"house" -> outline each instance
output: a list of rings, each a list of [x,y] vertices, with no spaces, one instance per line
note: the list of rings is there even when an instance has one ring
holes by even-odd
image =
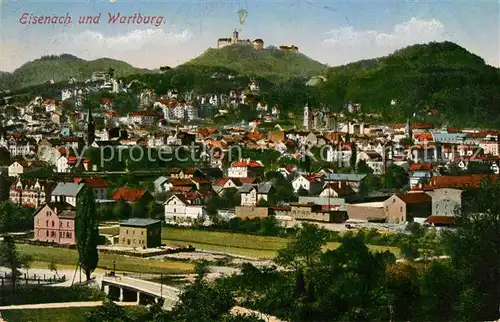
[[[161,176],[155,180],[154,183],[154,188],[155,194],[162,193],[166,192],[167,190],[168,178],[164,176]]]
[[[80,170],[81,171],[85,170],[89,170],[90,165],[90,161],[88,159],[74,156],[70,156],[62,155],[56,162],[56,172],[61,173],[68,173],[74,171]]]
[[[194,177],[198,177],[202,176],[202,174],[198,169],[194,168],[181,169],[179,168],[172,168],[170,171],[170,178],[177,179],[190,179]]]
[[[350,174],[332,173],[328,173],[324,175],[324,181],[330,183],[336,183],[334,184],[344,183],[351,187],[355,192],[358,192],[360,188],[362,181],[366,178],[366,174]]]
[[[85,184],[81,183],[67,182],[59,182],[56,186],[52,192],[51,197],[51,202],[56,203],[67,203],[76,208],[79,195],[83,188],[84,188]]]
[[[50,200],[53,184],[47,181],[37,180],[23,180],[19,179],[11,185],[9,193],[9,200],[13,203],[21,205],[28,207],[38,208]]]
[[[411,193],[395,194],[389,198],[384,203],[384,209],[386,214],[387,222],[392,223],[400,223],[413,222],[415,218],[426,218],[430,216],[432,212],[432,197],[424,192],[409,192]]]
[[[456,216],[461,209],[462,205],[463,190],[459,189],[449,188],[439,188],[432,191],[425,192],[430,195],[432,199],[432,216]]]
[[[125,247],[153,248],[161,246],[161,237],[162,225],[161,220],[148,219],[142,218],[130,218],[120,223],[119,238],[118,245]]]
[[[329,209],[325,209],[322,205],[311,203],[291,203],[290,216],[296,221],[304,221],[327,222],[331,223],[335,222],[339,223],[344,222],[348,218],[346,212],[332,211]]]
[[[357,163],[360,161],[365,161],[367,165],[368,166],[374,170],[374,174],[380,174],[384,172],[384,161],[382,155],[375,151],[371,150],[367,151],[360,151],[357,157]]]
[[[349,195],[354,194],[354,190],[348,185],[345,183],[340,182],[338,183],[327,183],[324,188],[322,192],[319,195],[319,197],[326,198],[340,198],[345,197]]]
[[[94,198],[97,200],[104,200],[108,199],[108,183],[105,179],[101,178],[74,178],[74,182],[77,183],[82,183],[86,184],[89,188],[91,188],[94,194]]]
[[[191,225],[198,220],[205,220],[206,216],[206,211],[204,206],[198,205],[191,205],[184,195],[180,194],[174,194],[164,203],[165,213],[165,222],[170,224]]]
[[[274,189],[271,183],[267,182],[268,183],[256,184],[250,184],[244,183],[239,189],[241,197],[241,206],[256,206],[261,199],[270,202],[270,195]]]
[[[320,176],[310,175],[300,175],[292,181],[292,185],[295,193],[299,193],[299,191],[304,190],[310,195],[314,195],[320,192],[321,192],[322,187],[323,185],[321,181],[321,177]]]
[[[124,187],[119,187],[114,193],[111,198],[113,200],[118,201],[122,200],[130,203],[133,202],[137,202],[139,201],[148,203],[154,200],[154,199],[148,191],[144,189],[135,189]]]
[[[416,163],[410,165],[408,169],[409,173],[409,177],[410,189],[423,185],[428,184],[430,180],[433,175],[433,165],[430,163]]]
[[[34,240],[44,242],[48,242],[67,245],[72,245],[76,244],[75,222],[76,214],[76,210],[73,206],[66,203],[48,203],[37,209],[34,215]]]
[[[298,168],[297,167],[296,165],[287,165],[287,166],[279,168],[277,171],[279,173],[286,179],[290,181],[294,179],[297,173]]]
[[[14,161],[8,168],[8,176],[11,177],[17,177],[21,174],[26,173],[33,171],[35,171],[43,168],[46,167],[46,163],[39,161]]]
[[[239,161],[233,162],[228,170],[228,177],[233,178],[245,178],[247,177],[260,178],[264,176],[264,168],[263,164],[259,161],[255,161],[248,159]]]
[[[128,119],[129,123],[132,123],[140,125],[150,125],[155,124],[158,118],[158,114],[156,112],[150,111],[142,111],[140,112],[130,112],[128,115]]]

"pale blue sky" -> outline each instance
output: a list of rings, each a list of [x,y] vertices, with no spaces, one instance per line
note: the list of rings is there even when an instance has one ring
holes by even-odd
[[[498,0],[490,1],[471,0],[467,1],[318,1],[311,0],[267,1],[244,0],[234,1],[205,1],[201,0],[163,1],[117,0],[113,3],[109,1],[88,0],[62,1],[55,0],[17,1],[3,0],[0,28],[1,43],[0,56],[0,70],[11,71],[28,61],[49,54],[70,53],[85,59],[108,57],[124,60],[138,67],[157,68],[162,65],[175,66],[199,55],[208,47],[215,47],[217,38],[230,36],[235,28],[241,29],[240,38],[262,38],[266,45],[295,45],[306,55],[330,65],[339,65],[358,60],[385,55],[410,44],[447,40],[453,41],[485,59],[487,63],[498,67],[500,63],[500,6]],[[111,25],[107,23],[108,12],[129,15],[140,13],[144,15],[164,16],[164,23],[160,26],[129,25],[125,24]],[[24,13],[39,15],[72,15],[73,21],[68,25],[29,25],[20,23],[19,18]],[[102,13],[100,24],[86,25],[77,23],[79,15],[94,15]],[[239,9],[245,9],[249,12],[245,22],[241,27],[237,13]]]

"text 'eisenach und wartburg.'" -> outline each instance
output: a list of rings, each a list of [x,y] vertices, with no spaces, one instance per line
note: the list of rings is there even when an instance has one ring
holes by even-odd
[[[97,15],[79,16],[75,19],[68,13],[65,15],[47,15],[43,16],[30,13],[22,13],[18,21],[22,24],[34,25],[57,24],[67,25],[72,23],[75,21],[79,24],[98,24],[102,23],[113,24],[123,24],[146,25],[150,25],[158,27],[165,23],[164,16],[145,15],[140,13],[135,13],[132,15],[123,15],[120,13],[111,13],[107,12],[107,17],[101,13]]]

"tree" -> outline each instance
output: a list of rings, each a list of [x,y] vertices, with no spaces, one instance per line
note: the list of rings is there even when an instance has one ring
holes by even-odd
[[[360,160],[357,165],[356,170],[357,173],[362,174],[373,174],[374,170],[370,167],[367,164],[365,160]]]
[[[84,270],[87,280],[90,281],[92,272],[96,269],[99,258],[97,246],[99,238],[98,224],[95,219],[96,210],[94,196],[92,189],[86,186],[82,190],[78,202],[76,221],[76,227],[77,247],[79,255],[79,265]]]
[[[278,251],[278,254],[275,260],[278,264],[296,269],[305,266],[309,267],[318,260],[322,252],[322,248],[326,243],[330,233],[328,231],[313,224],[304,223],[292,240],[286,247]]]
[[[26,271],[26,275],[29,276],[29,269],[31,268],[31,264],[32,264],[34,260],[32,256],[28,254],[24,254],[20,256],[21,258],[20,260],[21,264],[21,268],[25,269]]]
[[[2,172],[0,175],[0,201],[5,201],[9,200],[9,191],[11,183],[10,179],[9,178],[5,173],[6,172]]]
[[[132,208],[129,203],[128,204],[125,200],[121,199],[115,205],[113,209],[113,217],[118,219],[122,219],[129,218],[132,214]]]
[[[385,175],[385,179],[384,186],[387,188],[396,189],[400,189],[407,185],[409,181],[409,178],[408,174],[405,169],[401,167],[394,164],[390,164],[387,168],[387,171]]]
[[[257,206],[260,207],[269,207],[269,202],[266,200],[262,198],[257,202]]]
[[[52,272],[53,272],[59,277],[58,273],[58,269],[56,264],[54,262],[50,262],[48,265],[48,269]]]
[[[84,321],[89,322],[99,321],[106,322],[135,322],[135,320],[132,316],[128,314],[124,307],[119,306],[109,299],[106,299],[103,303],[103,305],[92,310],[85,315]]]
[[[351,145],[350,165],[351,169],[355,170],[356,169],[357,161],[357,146],[355,142],[352,142]]]
[[[144,218],[147,217],[148,213],[148,206],[146,201],[142,199],[140,199],[134,203],[132,210],[132,217],[140,218]]]
[[[453,267],[460,272],[467,287],[461,293],[458,307],[461,308],[461,318],[473,320],[494,320],[498,318],[498,299],[500,299],[500,185],[485,181],[481,183],[479,190],[468,199],[463,202],[464,206],[462,211],[456,219],[456,229],[444,232],[444,242],[447,252],[451,257]]]
[[[14,239],[12,236],[5,236],[0,246],[0,265],[7,267],[11,270],[11,277],[10,275],[12,286],[12,290],[15,291],[16,282],[17,280],[18,270],[22,265],[22,259],[20,255],[17,251]]]

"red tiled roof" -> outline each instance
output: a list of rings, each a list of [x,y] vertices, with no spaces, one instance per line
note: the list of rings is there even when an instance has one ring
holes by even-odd
[[[216,186],[223,186],[230,180],[232,179],[229,178],[221,178],[217,180],[216,180],[213,185]]]
[[[170,179],[170,184],[172,184],[174,186],[192,186],[194,184],[191,180],[187,179]]]
[[[76,183],[80,183],[81,182],[85,183],[92,188],[104,188],[108,187],[108,182],[102,178],[74,178],[74,182]]]
[[[428,187],[436,189],[437,188],[478,188],[484,179],[489,179],[495,183],[500,177],[500,176],[496,175],[478,174],[471,174],[473,175],[453,176],[433,176],[430,181]]]
[[[113,200],[135,201],[136,201],[140,199],[145,195],[146,191],[145,189],[133,189],[125,187],[121,187],[116,190],[112,197]]]
[[[412,192],[414,193],[397,194],[397,197],[407,204],[420,203],[431,203],[432,201],[432,197],[425,193],[419,192]]]
[[[258,161],[248,160],[243,160],[235,162],[234,162],[230,165],[233,167],[263,167],[262,163]]]
[[[417,163],[409,166],[409,171],[429,171],[433,169],[433,167],[431,163]]]
[[[429,216],[425,221],[426,223],[433,224],[449,225],[453,225],[455,222],[455,218],[450,216]]]

